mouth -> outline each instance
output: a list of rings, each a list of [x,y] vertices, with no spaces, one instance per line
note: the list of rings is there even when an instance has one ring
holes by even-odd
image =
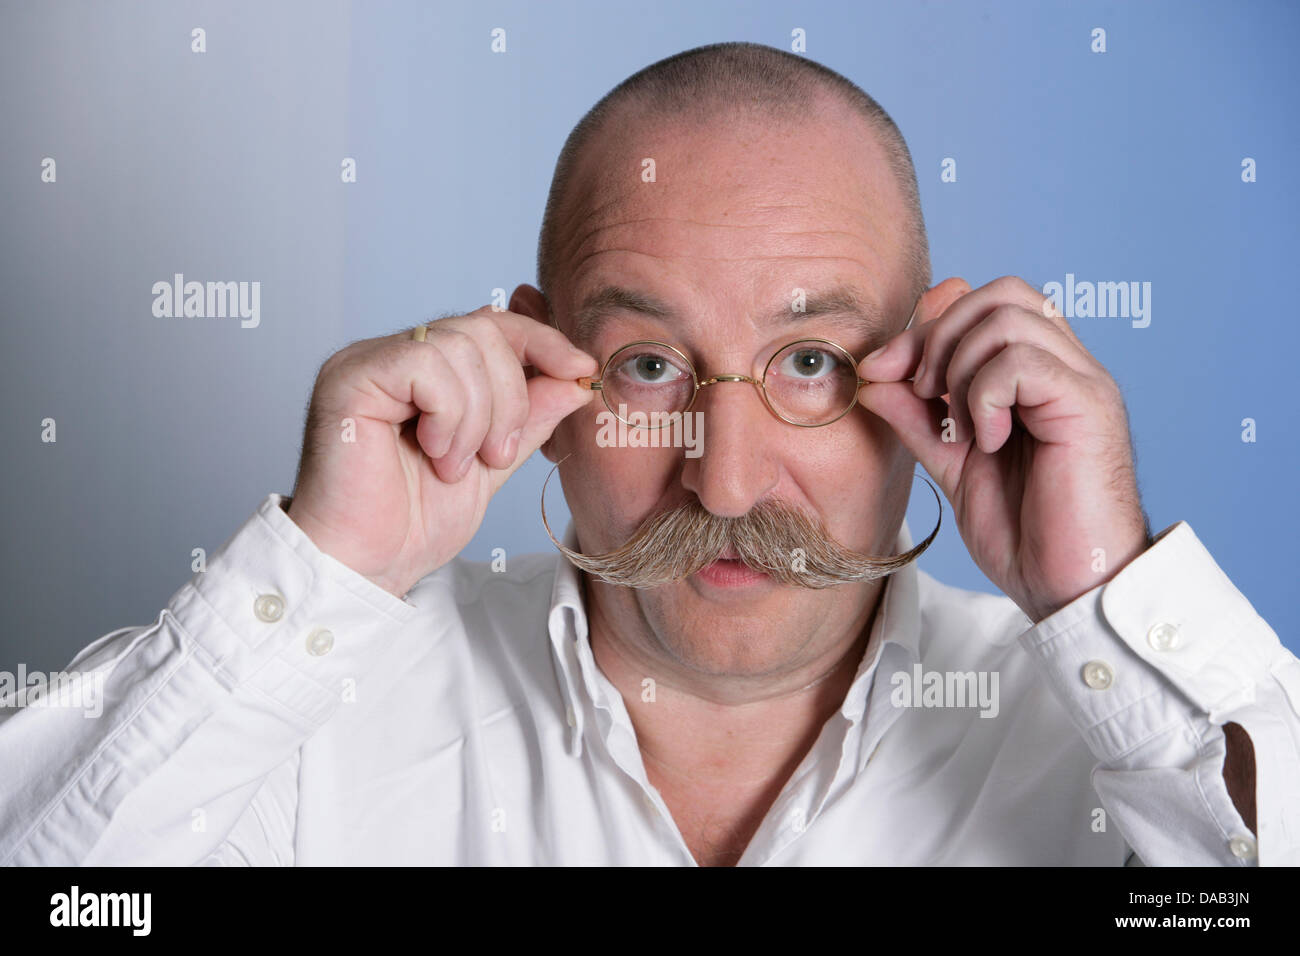
[[[740,560],[738,552],[734,548],[728,547],[711,563],[696,573],[696,577],[713,588],[730,589],[751,587],[770,580],[770,576],[764,572],[753,569]]]

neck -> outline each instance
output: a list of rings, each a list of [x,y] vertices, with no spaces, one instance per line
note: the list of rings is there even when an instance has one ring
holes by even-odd
[[[651,780],[713,780],[729,787],[782,785],[815,743],[822,727],[841,705],[863,659],[883,585],[870,589],[869,598],[839,639],[828,643],[824,652],[779,674],[760,677],[702,674],[688,670],[665,654],[643,625],[620,628],[609,619],[595,588],[586,588],[590,640],[596,663],[623,696]],[[653,700],[648,701],[643,682],[647,674],[655,674]]]

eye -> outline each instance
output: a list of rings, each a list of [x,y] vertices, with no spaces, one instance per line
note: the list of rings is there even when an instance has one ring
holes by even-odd
[[[681,369],[664,356],[653,352],[645,352],[630,356],[617,365],[617,372],[631,383],[639,385],[655,385],[674,384],[685,378],[689,378],[689,373]]]
[[[792,378],[813,381],[825,378],[835,373],[840,361],[834,353],[819,348],[805,347],[790,351],[778,364],[778,372]]]

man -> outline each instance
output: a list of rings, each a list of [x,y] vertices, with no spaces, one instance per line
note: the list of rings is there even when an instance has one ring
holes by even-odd
[[[932,287],[914,171],[904,142],[886,113],[843,78],[798,57],[755,45],[724,43],[655,63],[614,90],[574,130],[558,162],[539,246],[539,289],[521,284],[509,304],[348,347],[325,362],[316,384],[294,496],[273,495],[150,626],[112,633],[84,650],[71,669],[105,678],[101,719],[52,708],[16,712],[0,728],[0,859],[13,863],[957,864],[1300,863],[1300,667],[1182,522],[1151,538],[1137,491],[1125,410],[1115,383],[1035,289],[1011,277],[973,289],[955,277]],[[554,556],[510,557],[505,572],[459,558],[494,493],[536,448],[558,463],[573,521],[564,542],[590,574]],[[910,565],[880,577],[863,555],[903,555],[913,544],[902,522],[917,460],[941,486],[973,557],[1006,598],[948,589]],[[600,440],[610,397],[701,417],[701,453]],[[816,410],[825,381],[847,381],[849,402],[836,418]],[[803,548],[831,586],[804,586]]]

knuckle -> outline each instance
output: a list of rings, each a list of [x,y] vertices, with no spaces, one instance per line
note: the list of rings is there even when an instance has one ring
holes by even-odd
[[[1038,364],[1041,356],[1041,350],[1029,343],[1023,342],[1013,342],[1007,348],[1005,353],[1010,360],[1019,365]]]
[[[320,367],[317,377],[318,382],[324,379],[333,377],[338,374],[340,370],[348,366],[358,356],[362,349],[362,342],[354,342],[338,350],[326,358]]]
[[[1002,335],[1008,335],[1020,325],[1023,320],[1023,315],[1017,307],[1007,304],[1003,304],[994,308],[986,317],[983,323],[991,330]]]
[[[1038,305],[1037,312],[1043,318],[1064,324],[1067,329],[1069,328],[1069,323],[1064,321],[1064,317],[1056,306],[1052,297],[1035,290]]]
[[[412,347],[419,348],[423,343],[407,342],[395,342],[387,343],[382,347],[375,350],[366,363],[375,369],[386,371],[393,368],[403,357],[407,355]]]
[[[481,375],[484,370],[484,358],[479,344],[471,334],[461,329],[449,329],[444,337],[438,342],[438,346],[454,372],[467,372],[473,375]]]
[[[511,366],[520,366],[514,350],[505,332],[499,324],[493,321],[489,321],[482,326],[479,340],[480,346],[486,350],[490,350]]]
[[[1124,400],[1122,392],[1117,382],[1107,373],[1103,369],[1103,374],[1089,377],[1093,388],[1100,399],[1107,404],[1122,410],[1124,409]]]
[[[473,343],[473,338],[465,328],[458,324],[453,324],[458,320],[450,319],[440,321],[430,326],[430,338],[441,348],[461,348]]]
[[[992,290],[1009,297],[1022,295],[1025,290],[1030,289],[1028,285],[1021,277],[1008,274],[999,277],[989,284]]]

